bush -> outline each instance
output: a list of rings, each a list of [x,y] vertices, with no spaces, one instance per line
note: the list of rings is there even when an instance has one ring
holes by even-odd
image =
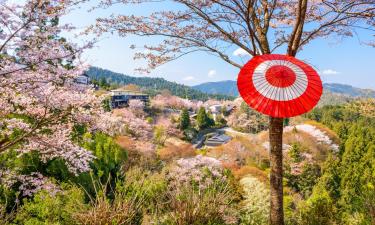
[[[188,159],[182,159],[177,161],[177,165],[171,168],[168,174],[168,193],[169,203],[171,210],[167,217],[168,224],[190,224],[194,225],[207,224],[234,224],[238,222],[236,209],[234,205],[238,200],[235,192],[236,188],[229,181],[229,175],[221,169],[220,162],[212,158],[200,156]]]
[[[335,224],[336,216],[337,212],[333,201],[326,190],[314,190],[313,194],[306,202],[302,202],[298,207],[299,213],[296,215],[299,215],[298,223],[302,225],[310,225]]]
[[[165,142],[168,137],[166,132],[166,128],[165,130],[164,126],[160,125],[161,126],[155,126],[154,131],[154,138],[153,140],[155,144],[162,146],[164,146]]]
[[[197,136],[198,132],[195,128],[189,128],[187,130],[186,128],[183,132],[184,138],[186,141],[191,141]]]
[[[79,209],[79,208],[84,206],[84,194],[79,188],[75,187],[65,186],[66,190],[59,192],[54,195],[52,195],[46,191],[42,191],[37,193],[32,199],[24,199],[23,205],[19,208],[16,216],[14,222],[17,224],[31,225],[38,224],[53,224],[70,225],[77,224],[73,217],[73,216]]]
[[[105,195],[101,194],[96,198],[92,204],[92,206],[84,208],[74,215],[74,220],[79,223],[77,224],[92,225],[121,224],[125,225],[129,225],[140,224],[142,219],[142,214],[141,207],[142,201],[135,198],[129,199],[124,196],[120,193],[116,193],[113,201],[111,201],[105,197]]]
[[[243,178],[240,182],[243,187],[245,193],[244,194],[245,201],[243,202],[244,206],[241,215],[241,220],[242,224],[251,225],[263,225],[268,224],[270,206],[269,203],[269,189],[261,182],[257,179],[248,175],[247,177]]]

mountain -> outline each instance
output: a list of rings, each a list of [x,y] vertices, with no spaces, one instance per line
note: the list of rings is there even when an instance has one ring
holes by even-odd
[[[238,96],[239,94],[237,87],[237,82],[235,81],[229,80],[225,80],[227,81],[209,82],[200,84],[192,87],[193,88],[197,90],[201,91],[205,93],[216,94],[222,94],[234,96]]]
[[[349,85],[334,83],[325,83],[323,85],[325,92],[329,92],[333,94],[343,95],[349,97],[356,97],[375,98],[375,91],[370,89],[363,89],[355,87]],[[204,83],[191,87],[202,92],[212,94],[221,94],[234,96],[238,96],[239,94],[237,89],[237,85],[236,81],[229,80],[225,81],[213,82]]]
[[[324,89],[329,91],[333,93],[341,94],[353,97],[354,97],[375,98],[375,90],[369,89],[363,89],[344,84],[332,83],[327,83],[323,84]]]
[[[134,84],[142,88],[142,91],[152,96],[157,94],[164,90],[168,90],[174,95],[185,98],[200,100],[206,100],[210,98],[219,99],[217,100],[226,99],[234,99],[233,94],[232,96],[221,94],[217,94],[205,93],[188,86],[168,81],[162,78],[144,77],[135,77],[127,75],[96,67],[90,67],[86,74],[92,79],[98,81],[104,80],[111,85],[115,87],[130,84]]]

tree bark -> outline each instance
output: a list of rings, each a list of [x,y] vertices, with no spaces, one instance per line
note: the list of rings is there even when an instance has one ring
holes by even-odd
[[[271,169],[270,178],[270,225],[284,225],[283,200],[283,163],[282,146],[283,124],[283,118],[275,118],[271,117],[270,120],[269,138],[270,144],[270,165]]]

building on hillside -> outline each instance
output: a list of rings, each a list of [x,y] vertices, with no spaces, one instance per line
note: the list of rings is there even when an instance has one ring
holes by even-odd
[[[221,113],[222,105],[216,104],[218,105],[213,105],[209,107],[209,111],[213,114],[219,114]]]
[[[149,96],[146,94],[140,93],[142,92],[124,90],[120,89],[115,89],[117,90],[111,90],[110,93],[111,96],[110,103],[112,109],[116,108],[120,108],[128,106],[129,101],[132,100],[140,100],[144,102],[146,105],[149,101]]]
[[[90,85],[91,83],[91,79],[88,75],[84,73],[85,74],[82,74],[76,77],[74,81],[74,82],[79,84]]]
[[[205,145],[210,147],[219,146],[227,143],[232,139],[231,137],[224,134],[215,134],[215,135],[205,141]]]
[[[209,106],[207,110],[209,110],[213,116],[216,121],[216,119],[217,115],[221,115],[219,114],[223,113],[223,108],[225,109],[225,113],[229,113],[236,107],[233,105],[223,105],[218,104],[210,106]]]

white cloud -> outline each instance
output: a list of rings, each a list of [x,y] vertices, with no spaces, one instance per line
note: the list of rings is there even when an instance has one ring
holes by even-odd
[[[250,55],[248,52],[241,48],[239,48],[237,49],[233,52],[234,57],[235,56],[246,56]]]
[[[208,77],[212,78],[217,74],[216,70],[209,70],[208,75]]]
[[[321,71],[321,74],[326,75],[334,75],[339,74],[339,72],[332,69],[328,69]]]
[[[190,81],[195,79],[195,77],[191,76],[186,76],[188,77],[184,77],[183,80],[186,81]]]

